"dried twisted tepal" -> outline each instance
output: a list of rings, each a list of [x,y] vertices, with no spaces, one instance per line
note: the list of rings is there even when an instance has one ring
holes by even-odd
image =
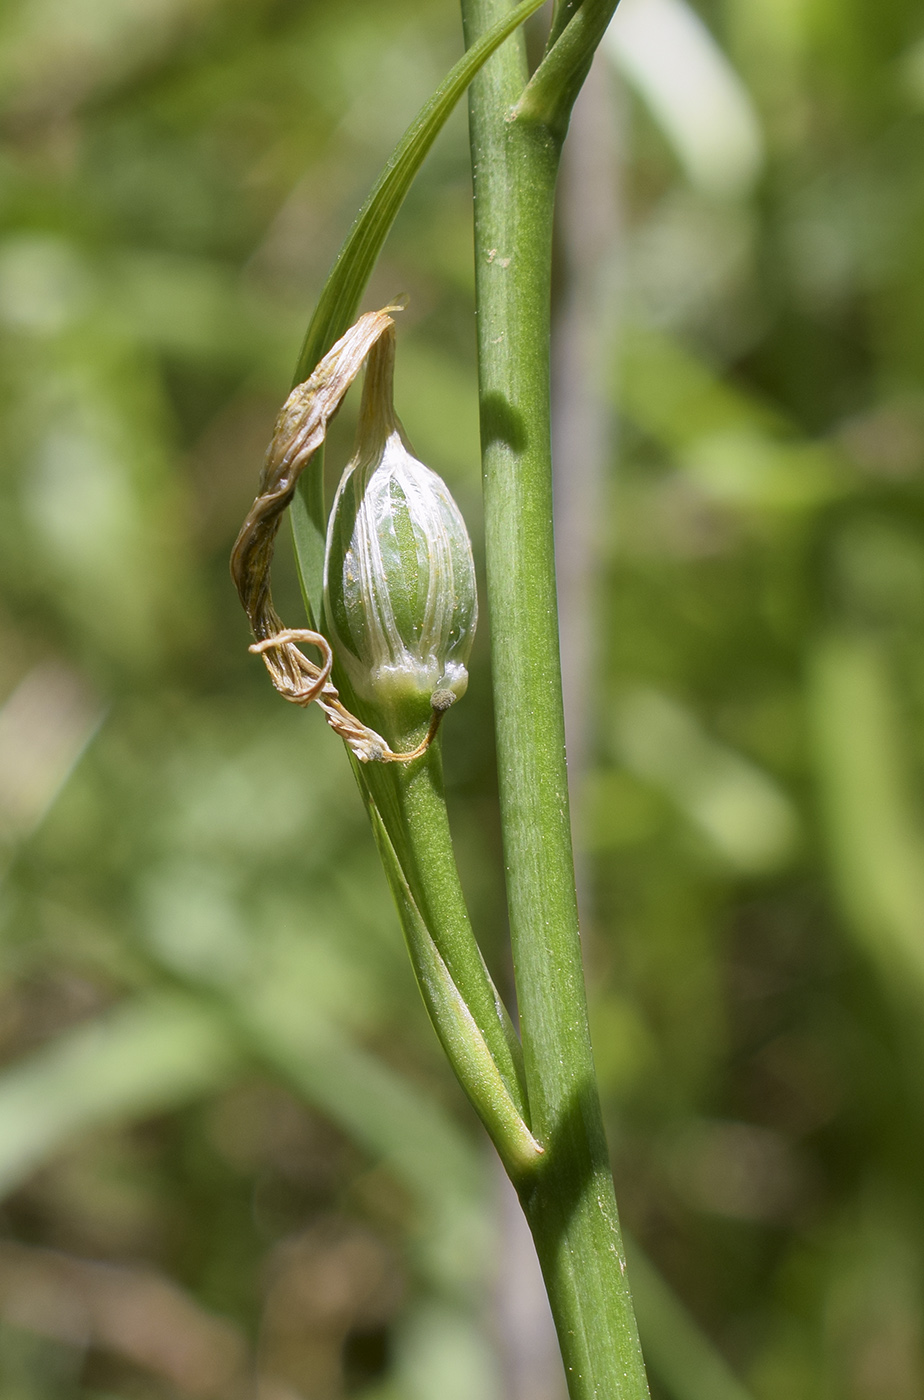
[[[294,704],[316,703],[360,761],[408,762],[425,752],[446,709],[464,693],[478,609],[471,545],[462,517],[442,478],[414,457],[393,407],[394,325],[389,308],[366,314],[337,342],[306,382],[292,391],[279,415],[263,469],[259,493],[237,539],[231,559],[232,573],[256,639],[250,650],[261,654],[276,688]],[[355,454],[344,472],[328,523],[324,586],[325,626],[330,638],[310,629],[284,629],[271,603],[270,570],[278,525],[294,494],[300,474],[324,440],[326,427],[368,355]],[[393,751],[382,736],[348,712],[330,678],[335,654],[358,697],[385,721],[399,719],[405,728],[430,715],[429,727],[421,743],[405,754]],[[320,649],[321,665],[310,662],[298,648],[299,641]]]

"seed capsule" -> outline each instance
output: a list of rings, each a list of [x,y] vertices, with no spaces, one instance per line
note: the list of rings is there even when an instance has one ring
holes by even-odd
[[[325,618],[336,652],[360,698],[387,708],[417,699],[441,711],[464,693],[468,680],[467,668],[477,617],[477,598],[471,545],[462,516],[442,479],[414,457],[392,405],[394,333],[390,328],[369,354],[355,454],[340,482],[329,522],[325,564]]]

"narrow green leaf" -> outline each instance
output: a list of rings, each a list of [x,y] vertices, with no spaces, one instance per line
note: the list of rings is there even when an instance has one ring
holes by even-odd
[[[301,351],[294,383],[303,382],[321,357],[354,320],[359,301],[392,224],[425,157],[460,97],[489,57],[541,4],[544,0],[523,0],[466,51],[405,132],[361,209],[337,257],[319,299]]]
[[[390,228],[428,151],[466,88],[493,52],[542,4],[544,0],[523,0],[470,47],[417,115],[398,144],[352,226],[330,272],[315,309],[300,354],[293,383],[302,383],[325,353],[353,322],[363,293]],[[291,510],[296,552],[312,627],[320,619],[326,522],[323,494],[323,455],[320,451],[304,474]]]

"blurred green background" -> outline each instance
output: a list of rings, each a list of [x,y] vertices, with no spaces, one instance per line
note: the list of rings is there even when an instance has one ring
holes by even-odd
[[[406,123],[460,52],[460,23],[450,0],[7,0],[0,14],[0,1238],[0,1396],[5,1400],[340,1400],[558,1400],[562,1393],[528,1251],[487,1149],[426,1022],[346,760],[320,716],[283,705],[254,658],[226,566],[315,296],[353,214]],[[563,652],[592,1023],[622,1215],[643,1254],[635,1280],[656,1395],[681,1400],[918,1400],[924,1393],[924,650],[924,18],[914,0],[702,0],[626,0],[577,112],[563,182],[555,301]],[[419,454],[447,478],[480,545],[470,180],[463,111],[440,138],[397,223],[365,305],[410,293],[399,329],[398,407]],[[487,624],[481,624],[469,695],[444,730],[451,810],[477,930],[500,983],[509,986],[492,747]],[[276,565],[280,612],[299,625],[295,571],[284,547]],[[336,423],[330,471],[348,456],[355,405]]]

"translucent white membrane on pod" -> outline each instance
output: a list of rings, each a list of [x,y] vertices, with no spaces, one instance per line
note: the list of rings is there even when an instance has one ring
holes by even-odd
[[[414,457],[392,405],[394,334],[389,330],[370,352],[361,408],[356,451],[340,482],[328,526],[325,567],[325,617],[334,648],[359,697],[386,706],[417,698],[442,709],[465,692],[468,680],[467,665],[477,619],[477,597],[471,545],[463,519],[442,478]]]

